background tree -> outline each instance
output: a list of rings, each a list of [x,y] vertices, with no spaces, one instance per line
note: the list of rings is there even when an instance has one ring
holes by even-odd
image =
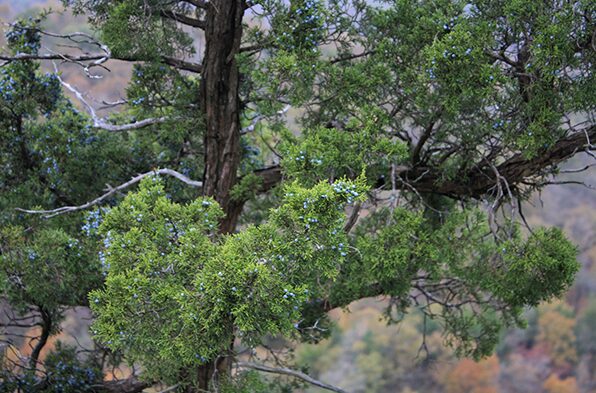
[[[547,380],[544,385],[545,390],[549,393],[554,393],[577,392],[578,388],[576,383],[575,378],[571,377],[564,379],[558,379],[555,375],[551,375]]]
[[[522,323],[522,309],[564,293],[578,268],[575,248],[555,228],[520,229],[521,201],[551,182],[561,162],[583,150],[592,155],[594,134],[594,11],[589,1],[535,3],[522,1],[388,1],[381,5],[349,0],[278,0],[92,1],[65,1],[76,12],[87,14],[98,34],[75,33],[59,36],[43,30],[39,20],[16,21],[10,28],[0,82],[2,193],[2,292],[16,312],[2,325],[23,328],[41,324],[43,335],[32,340],[42,347],[56,330],[65,307],[90,304],[97,318],[93,330],[101,351],[114,351],[144,366],[143,380],[89,385],[88,389],[139,391],[156,380],[176,385],[182,390],[239,389],[249,381],[263,387],[251,373],[231,373],[232,366],[284,373],[319,384],[301,372],[238,361],[240,355],[276,333],[298,341],[319,341],[327,331],[327,312],[362,298],[383,295],[390,298],[387,320],[396,321],[413,306],[440,325],[447,342],[462,355],[485,356],[492,352],[502,327]],[[41,75],[37,60],[78,63],[91,78],[112,59],[136,63],[121,114],[102,119],[81,93],[56,75]],[[7,378],[41,391],[53,383],[35,354]],[[80,46],[81,52],[58,53],[42,48],[43,38],[61,39]],[[59,89],[61,85],[76,96],[88,114],[79,113]],[[283,115],[291,108],[299,116],[296,128]],[[140,190],[123,198],[119,193],[140,182]]]
[[[463,359],[447,377],[446,384],[446,393],[466,391],[478,393],[491,393],[498,392],[496,382],[498,375],[498,369],[499,365],[496,356],[493,356],[480,362],[475,362],[469,359]]]
[[[576,348],[576,338],[574,333],[575,321],[569,317],[571,310],[563,304],[559,303],[541,307],[538,322],[539,325],[538,342],[545,345],[555,366],[563,368],[568,368],[575,363],[578,359]]]

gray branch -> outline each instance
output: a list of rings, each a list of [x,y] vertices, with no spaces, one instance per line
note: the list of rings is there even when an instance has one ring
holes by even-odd
[[[291,376],[302,380],[312,385],[331,391],[339,393],[348,393],[339,387],[327,384],[317,380],[313,378],[302,372],[286,368],[275,368],[259,364],[248,362],[237,362],[237,365],[241,368],[248,368],[264,372]]]
[[[45,218],[49,218],[63,214],[87,209],[101,203],[118,192],[124,190],[133,185],[139,182],[145,177],[153,175],[166,175],[174,177],[192,187],[201,188],[204,184],[200,181],[193,180],[174,170],[165,168],[163,169],[158,169],[137,175],[130,180],[116,187],[109,187],[107,192],[93,200],[81,205],[73,206],[66,206],[55,209],[47,210],[33,210],[18,208],[15,210],[30,214],[41,214]]]
[[[118,125],[109,123],[104,119],[99,117],[90,103],[84,98],[82,93],[66,82],[59,76],[57,67],[54,63],[54,67],[56,71],[56,77],[65,88],[74,94],[79,101],[83,104],[93,121],[93,127],[102,129],[113,132],[120,132],[138,129],[152,125],[166,122],[170,118],[164,117],[154,118],[150,118],[126,124]]]
[[[0,61],[4,61],[0,67],[14,61],[39,60],[58,60],[77,64],[83,67],[87,75],[94,78],[90,73],[90,68],[95,67],[105,67],[104,63],[111,59],[130,62],[140,62],[143,60],[137,58],[125,56],[114,56],[108,46],[100,42],[92,36],[86,33],[80,32],[76,32],[68,34],[58,34],[45,31],[38,28],[29,28],[21,26],[20,29],[32,29],[45,36],[67,40],[79,44],[88,44],[96,46],[100,51],[99,53],[86,53],[78,54],[58,53],[54,52],[37,54],[23,53],[18,53],[13,55],[0,53]],[[178,69],[200,74],[202,68],[201,64],[196,63],[168,56],[161,56],[161,61],[168,65]],[[208,1],[195,1],[199,4],[208,4]],[[1,23],[7,26],[14,26],[14,24],[6,23]]]
[[[247,134],[255,130],[257,124],[267,116],[260,114],[258,114],[251,120],[251,124],[241,129],[240,134],[241,132],[241,135]],[[275,117],[280,117],[286,114],[291,107],[290,105],[286,105],[284,108],[276,112]]]
[[[185,25],[202,29],[205,29],[205,22],[201,20],[193,18],[183,14],[168,10],[162,10],[161,13],[162,16],[168,18]]]

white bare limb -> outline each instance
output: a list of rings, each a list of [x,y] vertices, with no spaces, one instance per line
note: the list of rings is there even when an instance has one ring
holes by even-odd
[[[86,74],[91,78],[96,78],[99,76],[91,75],[90,69],[94,67],[105,67],[105,63],[111,59],[129,62],[140,62],[143,60],[132,57],[122,56],[115,56],[111,51],[108,46],[99,41],[91,35],[81,32],[76,32],[68,34],[60,34],[48,32],[35,27],[18,26],[13,23],[0,22],[2,24],[9,27],[25,30],[33,30],[45,36],[71,41],[77,45],[92,45],[98,48],[98,53],[91,53],[85,52],[82,48],[78,48],[82,53],[78,54],[66,53],[60,53],[46,49],[48,53],[34,53],[0,54],[0,61],[4,61],[0,67],[14,61],[41,60],[39,61],[56,60],[73,63],[82,66]],[[201,73],[202,69],[201,64],[187,61],[183,59],[176,58],[164,55],[160,57],[162,62],[177,69],[187,71],[194,73]],[[203,0],[198,2],[203,4]]]
[[[331,391],[339,393],[347,393],[346,391],[339,387],[327,384],[317,380],[313,378],[302,372],[286,368],[276,368],[267,366],[260,364],[248,362],[237,362],[238,367],[243,368],[248,368],[264,372],[291,376],[302,380],[312,385]]]
[[[112,132],[121,132],[134,130],[146,127],[151,125],[164,123],[170,119],[167,117],[161,117],[157,118],[150,118],[130,123],[119,125],[112,124],[100,121],[101,122],[94,122],[94,127],[103,129]]]
[[[115,107],[129,103],[128,102],[128,100],[124,99],[119,99],[121,100],[113,101],[109,101],[103,100],[102,102],[103,106],[99,108],[101,109],[107,109]]]
[[[178,388],[180,384],[176,384],[174,385],[169,387],[165,389],[158,392],[156,393],[169,393],[174,391]]]
[[[243,128],[240,133],[243,135],[251,132],[255,130],[256,126],[260,121],[266,117],[267,116],[265,116],[261,114],[257,114],[251,121],[250,125],[247,125],[249,126]],[[290,105],[286,105],[285,107],[277,112],[276,113],[276,117],[282,116],[283,115],[288,112],[288,111],[291,107]]]
[[[91,104],[84,98],[83,94],[71,85],[63,80],[60,76],[56,64],[54,66],[56,73],[56,77],[64,87],[75,95],[78,100],[82,103],[86,110],[93,120],[93,127],[113,132],[120,132],[138,129],[151,125],[163,123],[170,119],[168,117],[150,118],[125,124],[118,125],[109,123],[104,119],[99,117]]]
[[[130,180],[116,187],[108,187],[107,192],[91,201],[81,205],[73,206],[66,206],[55,209],[47,210],[35,210],[18,208],[15,210],[30,214],[41,214],[45,218],[49,218],[63,214],[87,209],[101,203],[113,195],[139,182],[144,178],[148,176],[162,175],[166,175],[174,177],[192,187],[201,188],[203,185],[202,181],[193,180],[182,174],[172,169],[165,168],[163,169],[158,169],[137,175]]]

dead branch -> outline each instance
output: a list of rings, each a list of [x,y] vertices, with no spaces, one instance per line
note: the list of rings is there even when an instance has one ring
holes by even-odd
[[[104,119],[99,117],[90,103],[86,101],[81,92],[80,92],[71,85],[63,80],[59,75],[57,67],[55,63],[54,66],[56,73],[56,77],[65,88],[74,94],[79,101],[83,104],[93,121],[93,126],[96,128],[102,129],[113,132],[118,132],[129,131],[146,127],[150,125],[160,124],[165,122],[170,119],[166,117],[152,118],[145,119],[131,123],[119,125],[109,123]]]
[[[33,210],[18,208],[15,210],[30,214],[41,214],[45,218],[49,218],[63,214],[87,209],[91,207],[99,204],[118,192],[123,190],[139,182],[145,177],[155,175],[166,175],[174,177],[188,185],[194,187],[201,188],[204,184],[200,181],[193,180],[174,170],[165,168],[163,169],[158,169],[137,175],[130,180],[116,187],[112,188],[110,187],[106,193],[93,200],[81,205],[75,206],[66,206],[55,209],[47,210]]]
[[[95,46],[99,49],[99,53],[83,53],[79,54],[59,53],[47,51],[51,53],[18,53],[13,55],[0,53],[0,61],[4,61],[0,66],[3,66],[14,61],[31,61],[35,60],[42,61],[60,61],[74,63],[83,67],[87,75],[91,77],[96,77],[90,74],[90,69],[94,67],[105,67],[104,63],[111,59],[129,62],[142,62],[143,60],[138,58],[127,56],[114,56],[108,46],[102,43],[89,34],[78,32],[67,34],[59,34],[45,31],[38,28],[31,28],[23,26],[15,26],[20,29],[31,29],[43,35],[50,37],[67,40],[79,44],[86,44]],[[161,62],[178,69],[195,73],[201,73],[202,69],[201,64],[191,62],[181,59],[168,56],[161,56]],[[15,27],[14,24],[2,23],[10,27]],[[202,4],[204,2],[194,0],[198,3]]]
[[[336,386],[330,385],[317,380],[299,371],[294,370],[286,368],[275,368],[259,364],[248,362],[237,362],[238,367],[243,368],[248,368],[264,372],[291,376],[302,380],[312,385],[331,391],[339,393],[347,393],[346,391]]]

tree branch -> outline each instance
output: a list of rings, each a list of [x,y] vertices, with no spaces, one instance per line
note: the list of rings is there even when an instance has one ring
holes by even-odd
[[[368,56],[373,54],[376,52],[373,50],[368,50],[370,51],[365,51],[361,53],[357,54],[353,54],[335,58],[329,60],[329,64],[334,64],[346,61],[349,61]]]
[[[45,218],[50,218],[59,215],[86,209],[99,204],[116,193],[125,189],[139,182],[145,177],[153,175],[166,175],[174,177],[192,187],[201,188],[204,184],[200,181],[193,180],[174,170],[165,168],[166,169],[158,169],[137,175],[127,182],[113,188],[110,187],[106,193],[95,199],[84,204],[75,206],[66,206],[50,210],[33,210],[18,208],[15,210],[30,214],[41,214]]]
[[[423,166],[413,167],[399,174],[401,180],[409,184],[419,192],[424,192],[447,195],[456,198],[480,198],[487,194],[495,185],[496,181],[493,169],[481,162],[472,167],[467,172],[458,174],[457,178],[450,180],[443,180],[440,173]],[[540,173],[546,168],[559,164],[577,153],[591,149],[591,140],[596,139],[596,124],[560,139],[543,153],[528,159],[523,153],[519,153],[497,165],[496,170],[513,189],[516,184],[520,184],[525,180]]]
[[[140,381],[134,376],[125,379],[105,381],[101,384],[97,385],[93,385],[92,387],[96,387],[107,393],[141,393],[147,388],[151,387],[152,383],[144,381]]]
[[[80,92],[71,85],[63,80],[58,74],[57,66],[54,64],[56,72],[56,77],[65,88],[73,93],[77,98],[85,107],[92,119],[94,127],[113,132],[117,132],[128,131],[142,128],[147,126],[166,122],[170,118],[164,117],[154,118],[150,118],[126,124],[118,125],[108,123],[103,119],[98,117],[94,109],[84,98],[81,92]]]
[[[433,132],[434,127],[437,121],[439,120],[443,110],[438,110],[432,117],[425,129],[414,149],[412,155],[412,162],[415,166],[420,160],[420,154],[425,143],[429,139]]]
[[[302,380],[312,385],[331,391],[339,393],[347,393],[346,391],[338,387],[324,383],[313,378],[299,371],[294,370],[286,368],[275,368],[267,366],[249,362],[238,362],[237,365],[242,368],[248,368],[263,372],[270,373],[286,375],[294,377]]]
[[[346,233],[349,233],[358,220],[360,211],[362,207],[362,203],[361,202],[357,202],[353,207],[352,211],[348,219],[343,228]]]
[[[264,193],[269,191],[277,185],[282,179],[282,170],[280,165],[274,165],[272,166],[254,171],[254,174],[258,176],[262,179],[260,188],[258,192]]]
[[[407,188],[420,193],[430,193],[446,195],[459,199],[464,198],[481,198],[488,193],[495,185],[496,181],[493,169],[482,164],[478,164],[465,173],[461,173],[454,180],[443,180],[442,174],[424,166],[403,167],[405,169],[395,172],[399,182],[398,188]],[[559,164],[574,155],[592,147],[591,141],[596,139],[596,125],[593,125],[558,141],[544,153],[532,158],[526,158],[523,153],[518,153],[495,167],[505,181],[514,189],[516,184],[522,184],[524,180],[534,176],[550,166]],[[255,172],[256,175],[263,178],[263,183],[259,192],[267,192],[277,185],[282,179],[282,171],[281,166],[275,165]]]
[[[61,53],[39,54],[18,53],[20,54],[12,55],[0,54],[0,60],[6,61],[1,65],[4,65],[13,61],[36,60],[42,61],[45,60],[60,60],[80,64],[86,61],[94,61],[93,64],[84,66],[87,70],[93,66],[97,66],[111,59],[129,62],[141,62],[144,60],[136,58],[123,56],[124,57],[108,56],[97,54],[90,54],[76,55]],[[198,73],[202,72],[202,66],[199,64],[168,56],[161,56],[161,60],[166,64],[178,69]]]
[[[180,59],[166,56],[162,56],[162,61],[166,64],[178,69],[196,73],[202,73],[202,68],[201,64],[190,62]]]
[[[161,10],[161,15],[169,19],[175,20],[175,21],[185,25],[202,29],[206,28],[205,27],[205,22],[201,20],[189,17],[189,16],[182,14],[169,10]]]
[[[42,319],[41,326],[42,330],[41,335],[38,339],[38,341],[33,350],[30,357],[30,363],[29,365],[31,369],[37,369],[37,364],[42,350],[46,345],[52,329],[52,319],[50,313],[46,311],[43,307],[39,307],[40,314]]]
[[[115,132],[121,132],[139,129],[152,125],[156,124],[160,124],[170,120],[168,117],[161,117],[157,118],[150,118],[137,121],[130,123],[119,125],[111,124],[103,122],[95,122],[94,125],[95,128],[100,128],[108,131]]]
[[[256,127],[256,126],[265,116],[261,114],[258,114],[251,120],[251,124],[246,127],[242,128],[240,132],[242,136],[243,135],[252,132]],[[290,105],[286,105],[285,107],[280,110],[276,112],[276,117],[279,117],[287,113],[287,112],[291,107]]]
[[[89,69],[98,66],[104,67],[104,63],[111,59],[130,62],[141,62],[144,60],[128,56],[114,56],[108,46],[100,42],[90,35],[82,32],[76,32],[68,34],[60,34],[48,32],[37,28],[30,28],[19,26],[20,29],[26,29],[33,30],[47,36],[71,41],[77,44],[88,44],[96,46],[101,50],[101,53],[85,53],[81,54],[55,53],[34,54],[26,53],[19,53],[14,55],[0,54],[0,61],[5,61],[0,67],[14,61],[39,60],[59,60],[78,64],[84,68],[87,75],[90,76]],[[161,60],[166,64],[178,69],[196,73],[200,73],[202,69],[201,65],[199,64],[168,56],[161,56]],[[204,4],[205,8],[208,2],[197,1],[197,3]],[[6,24],[9,26],[14,27],[14,24]],[[92,62],[87,64],[84,62]],[[203,22],[196,20],[198,22]]]

